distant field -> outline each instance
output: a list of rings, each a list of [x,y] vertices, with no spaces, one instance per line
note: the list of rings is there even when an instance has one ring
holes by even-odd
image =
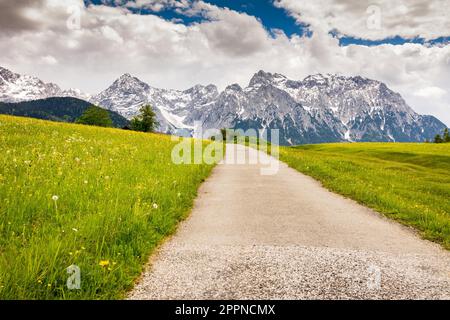
[[[122,297],[140,273],[150,253],[163,238],[173,232],[178,222],[188,214],[200,184],[210,173],[212,165],[174,165],[171,160],[171,151],[176,142],[172,142],[168,136],[49,122],[16,117],[0,116],[0,299],[112,299]],[[76,264],[81,270],[81,290],[68,290],[66,283],[68,276],[66,268]]]
[[[372,143],[349,143],[347,144],[334,144],[308,145],[290,148],[286,147],[280,149],[280,159],[292,167],[319,180],[329,189],[353,199],[378,211],[400,222],[414,227],[420,231],[423,237],[440,243],[446,248],[450,250],[450,144]]]

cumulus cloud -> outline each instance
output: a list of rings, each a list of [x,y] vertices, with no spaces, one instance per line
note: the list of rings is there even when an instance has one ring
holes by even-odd
[[[56,82],[64,88],[75,87],[91,93],[96,93],[104,89],[116,78],[124,73],[130,73],[157,87],[184,89],[199,83],[204,84],[215,83],[221,88],[234,82],[246,87],[252,75],[260,69],[282,73],[294,79],[300,79],[312,73],[338,73],[346,75],[360,75],[383,81],[391,88],[401,93],[409,104],[418,112],[436,115],[450,125],[450,97],[446,90],[450,85],[450,46],[426,46],[418,44],[392,45],[383,45],[372,47],[353,45],[341,48],[338,40],[327,33],[328,27],[321,25],[315,27],[312,37],[293,36],[289,37],[279,30],[270,35],[258,19],[252,16],[202,2],[172,1],[135,1],[135,5],[141,6],[159,3],[163,5],[178,2],[180,10],[187,14],[204,16],[204,21],[186,25],[165,20],[155,15],[144,15],[134,14],[127,5],[117,7],[92,5],[86,6],[82,0],[38,0],[31,2],[19,0],[16,6],[2,6],[0,11],[3,16],[20,16],[22,21],[16,25],[0,29],[0,65],[18,72],[35,75],[46,81]],[[68,18],[79,23],[79,27],[68,28]]]
[[[187,9],[191,7],[193,3],[192,0],[133,0],[135,1],[127,0],[102,0],[101,3],[105,5],[109,5],[120,6],[132,9],[145,9],[157,12],[168,9]],[[91,1],[88,2],[91,3]]]
[[[436,99],[442,98],[443,96],[447,94],[447,91],[441,88],[431,86],[433,87],[428,87],[422,88],[415,93],[413,93],[417,96],[425,98]]]
[[[42,26],[42,21],[36,17],[33,17],[33,11],[36,12],[45,9],[42,7],[43,3],[42,1],[26,0],[22,0],[10,1],[2,0],[0,3],[0,29],[2,33],[18,32],[25,30],[36,30]]]
[[[421,37],[427,40],[450,36],[450,21],[449,17],[450,5],[449,0],[435,0],[431,1],[421,0],[323,0],[308,1],[288,0],[274,0],[275,5],[286,10],[301,23],[310,24],[313,30],[322,30],[326,32],[336,31],[340,34],[364,39],[377,40],[398,36],[409,38]]]

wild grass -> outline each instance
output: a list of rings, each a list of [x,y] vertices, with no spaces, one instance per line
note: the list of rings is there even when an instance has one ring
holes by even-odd
[[[60,123],[6,116],[0,116],[0,299],[121,299],[141,272],[149,255],[158,243],[175,230],[177,223],[189,213],[199,185],[209,174],[214,165],[174,165],[171,160],[171,150],[176,143],[168,136]],[[66,285],[69,275],[66,268],[72,265],[78,266],[81,271],[81,290],[69,290]]]
[[[350,144],[327,144],[280,148],[280,159],[293,168],[317,179],[327,188],[357,201],[402,223],[413,227],[420,231],[424,238],[441,243],[446,249],[450,249],[450,144],[443,144],[383,143],[354,143]]]

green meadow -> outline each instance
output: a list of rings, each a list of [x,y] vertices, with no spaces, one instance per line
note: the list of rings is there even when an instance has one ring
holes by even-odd
[[[295,147],[286,147],[280,148],[280,159],[293,168],[318,180],[327,188],[357,201],[406,225],[411,226],[419,230],[424,238],[440,243],[446,248],[450,250],[450,144],[412,143],[343,143],[337,144],[307,145]]]
[[[168,136],[52,122],[6,116],[0,116],[0,299],[111,299],[122,298],[140,274],[151,252],[167,236],[174,232],[178,222],[188,215],[200,184],[211,172],[213,165],[177,165],[171,162],[171,150],[176,143]],[[66,271],[72,264],[80,268],[80,289],[68,290],[67,281],[71,274]]]

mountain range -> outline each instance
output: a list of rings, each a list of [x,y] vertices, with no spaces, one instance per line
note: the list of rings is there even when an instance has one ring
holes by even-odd
[[[0,67],[0,101],[15,102],[57,96],[61,97],[73,96],[116,112],[129,119],[136,115],[142,105],[148,103],[153,106],[160,125],[158,131],[177,134],[193,134],[195,125],[199,122],[204,130],[212,128],[273,129],[280,129],[280,143],[286,145],[310,143],[353,141],[379,141],[418,142],[433,138],[435,134],[442,131],[446,126],[433,116],[417,114],[404,100],[401,95],[388,88],[384,83],[358,76],[351,77],[327,74],[310,75],[302,80],[292,80],[280,74],[260,71],[253,76],[248,85],[244,88],[237,84],[230,85],[220,92],[215,85],[197,85],[187,90],[162,89],[154,87],[126,73],[116,80],[106,89],[98,94],[91,96],[74,89],[66,91],[62,90],[55,84],[47,84],[37,78],[17,74]]]

